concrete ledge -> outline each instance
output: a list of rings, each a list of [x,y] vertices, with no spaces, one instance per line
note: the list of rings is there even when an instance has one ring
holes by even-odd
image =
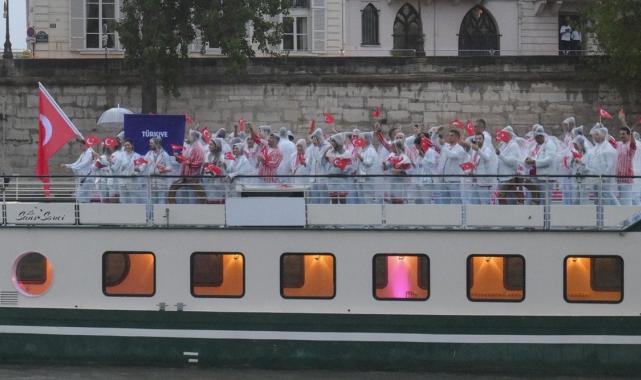
[[[307,225],[380,225],[382,222],[382,205],[321,205],[311,204],[307,206]]]
[[[472,205],[467,206],[467,225],[476,227],[483,226],[488,226],[507,227],[511,226],[518,227],[543,227],[544,221],[544,213],[543,206],[531,205]]]
[[[461,215],[461,205],[423,205],[409,204],[407,205],[384,205],[384,214],[387,225],[412,226],[461,226],[462,222]]]

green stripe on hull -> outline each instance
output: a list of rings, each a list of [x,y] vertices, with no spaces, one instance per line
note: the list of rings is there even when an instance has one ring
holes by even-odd
[[[188,366],[184,352],[198,352],[198,366],[243,368],[296,369],[334,369],[428,371],[497,372],[535,374],[610,374],[633,375],[641,372],[641,346],[545,345],[524,344],[520,345],[500,344],[485,345],[471,344],[446,344],[330,342],[176,339],[32,335],[13,335],[0,334],[0,356],[3,363],[34,363],[124,365]]]
[[[250,313],[136,311],[17,308],[0,308],[0,325],[103,327],[161,329],[220,330],[340,332],[371,332],[441,334],[472,334],[569,335],[641,335],[641,317],[577,317],[461,316],[330,314]]]

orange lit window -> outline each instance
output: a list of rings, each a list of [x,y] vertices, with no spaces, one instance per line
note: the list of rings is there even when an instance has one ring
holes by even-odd
[[[283,254],[280,261],[281,273],[281,295],[285,298],[323,298],[327,299],[335,297],[335,259],[333,255],[329,254]]]
[[[617,303],[622,301],[623,295],[623,261],[621,257],[615,256],[571,256],[565,258],[564,267],[565,278],[564,285],[564,294],[566,302],[590,302]]]
[[[192,254],[191,259],[191,292],[194,297],[242,297],[244,294],[244,258],[242,254],[238,253],[215,253],[197,252]]]
[[[381,300],[426,300],[429,295],[429,258],[425,255],[397,255],[379,254],[374,257],[374,298]]]
[[[46,257],[39,253],[34,252],[30,252],[19,256],[14,265],[13,276],[14,284],[19,291],[24,294],[30,296],[38,296],[44,294],[50,287],[53,281],[53,268],[51,263]]]
[[[146,297],[155,295],[155,257],[153,253],[145,252],[108,252],[103,255],[103,293],[108,296],[133,296]]]
[[[518,302],[523,300],[525,296],[525,266],[524,257],[515,255],[491,256],[472,255],[468,257],[467,263],[468,279],[468,299],[475,301]]]

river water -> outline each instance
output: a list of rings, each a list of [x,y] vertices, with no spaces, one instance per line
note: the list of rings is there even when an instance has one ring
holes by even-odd
[[[49,380],[54,379],[77,380],[121,380],[141,379],[150,380],[154,379],[189,380],[211,379],[222,380],[229,379],[252,380],[259,380],[330,379],[334,380],[353,379],[381,380],[385,379],[404,380],[426,380],[507,380],[540,379],[568,380],[575,379],[626,379],[622,377],[610,377],[596,376],[592,377],[546,376],[519,376],[462,374],[386,372],[338,371],[302,370],[288,371],[241,369],[216,369],[133,367],[80,367],[58,366],[53,367],[41,366],[0,366],[0,380]]]

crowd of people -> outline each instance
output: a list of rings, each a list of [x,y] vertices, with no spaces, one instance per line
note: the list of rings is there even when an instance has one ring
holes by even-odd
[[[224,203],[227,196],[241,184],[268,188],[294,186],[303,187],[311,203],[355,204],[362,203],[479,204],[539,204],[553,193],[562,204],[573,205],[601,202],[608,205],[641,204],[641,182],[633,177],[641,173],[641,155],[637,148],[640,136],[625,123],[625,115],[620,115],[619,141],[615,139],[600,121],[587,131],[570,116],[554,128],[561,137],[556,137],[537,123],[523,136],[518,136],[510,125],[492,132],[483,119],[465,123],[455,120],[445,126],[423,127],[416,124],[408,135],[396,128],[385,129],[382,123],[376,123],[371,131],[325,132],[313,124],[305,138],[297,139],[286,127],[275,131],[269,126],[236,128],[230,133],[223,128],[211,136],[208,130],[190,129],[183,145],[172,145],[170,151],[165,150],[160,139],[150,138],[148,152],[143,156],[136,153],[132,142],[121,135],[101,140],[93,136],[85,138],[86,149],[74,163],[63,165],[73,171],[77,181],[76,196],[79,202],[130,203],[146,203],[148,196],[155,203]]]

